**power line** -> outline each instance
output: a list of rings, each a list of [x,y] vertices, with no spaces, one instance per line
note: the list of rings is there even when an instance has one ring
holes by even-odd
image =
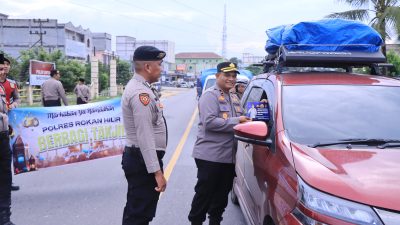
[[[43,35],[46,35],[46,31],[42,32],[42,23],[47,22],[49,22],[49,19],[44,20],[38,19],[33,19],[34,24],[35,23],[39,23],[39,31],[36,30],[35,32],[30,31],[29,33],[32,35],[33,34],[39,35],[39,40],[41,48],[43,45]],[[32,48],[35,44],[31,47]]]

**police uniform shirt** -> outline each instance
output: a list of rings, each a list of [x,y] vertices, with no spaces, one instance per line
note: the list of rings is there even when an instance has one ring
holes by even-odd
[[[6,94],[7,105],[9,106],[12,104],[14,104],[17,108],[20,103],[20,99],[17,84],[14,80],[8,79],[6,79],[2,84],[5,90]]]
[[[122,110],[123,122],[126,134],[126,140],[127,146],[135,146],[139,148],[143,156],[148,173],[153,173],[161,169],[157,156],[156,150],[165,151],[166,147],[166,128],[162,114],[162,105],[155,93],[151,90],[150,86],[141,75],[135,74],[131,80],[128,83],[124,91],[121,102]]]
[[[68,105],[68,101],[66,95],[65,96],[65,91],[61,82],[60,81],[53,78],[50,78],[42,84],[42,91],[41,89],[42,99],[43,97],[45,101],[52,100],[57,100],[61,98],[65,106],[66,105],[67,106]]]
[[[239,100],[236,95],[229,93],[225,93],[216,85],[214,87],[207,89],[200,98],[198,106],[199,108],[199,118],[198,133],[192,156],[195,158],[213,162],[226,163],[234,163],[234,135],[233,127],[239,123],[239,118],[243,113]]]
[[[8,125],[9,123],[7,114],[8,112],[6,96],[5,88],[0,84],[0,132],[9,130],[8,129]]]
[[[90,90],[88,86],[84,84],[79,84],[75,87],[74,91],[78,98],[81,98],[83,100],[90,100]]]

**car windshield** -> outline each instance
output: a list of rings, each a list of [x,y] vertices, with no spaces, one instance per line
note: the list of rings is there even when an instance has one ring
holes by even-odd
[[[211,87],[215,85],[216,81],[216,79],[208,79],[206,83],[205,89],[203,90],[206,90]]]
[[[313,145],[317,143],[329,142],[350,139],[385,139],[400,140],[400,87],[379,86],[345,85],[309,85],[307,86],[284,86],[282,94],[283,114],[284,126],[290,139],[296,142],[307,145]]]

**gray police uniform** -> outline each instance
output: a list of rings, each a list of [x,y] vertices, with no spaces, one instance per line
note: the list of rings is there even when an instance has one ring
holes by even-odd
[[[141,75],[135,74],[128,83],[124,91],[121,102],[123,120],[126,136],[126,145],[122,159],[122,165],[128,184],[127,202],[124,209],[123,224],[145,224],[152,220],[155,214],[159,193],[153,189],[158,186],[153,173],[163,168],[162,158],[165,152],[167,144],[167,130],[165,121],[162,114],[163,108],[156,92],[145,80]]]
[[[86,104],[89,100],[90,102],[90,90],[88,86],[84,84],[77,84],[75,88],[74,89],[74,93],[76,94],[77,98],[77,104]]]
[[[243,116],[243,109],[241,108],[239,100],[236,95],[224,92],[216,85],[203,93],[199,100],[199,119],[197,140],[195,144],[192,156],[194,157],[198,170],[197,176],[198,180],[195,189],[196,193],[192,202],[192,208],[188,217],[192,224],[201,224],[205,219],[207,212],[210,218],[210,223],[219,224],[222,219],[222,215],[228,202],[228,194],[232,187],[234,175],[234,166],[236,147],[234,140],[234,134],[233,127],[239,123],[239,116]]]
[[[11,202],[11,182],[12,178],[11,171],[11,154],[9,142],[9,125],[7,113],[8,113],[7,103],[5,89],[0,83],[0,224],[4,224],[8,222],[11,214],[10,210]]]
[[[60,97],[66,107],[68,105],[68,101],[62,84],[60,81],[53,78],[50,78],[42,84],[42,88],[41,93],[43,102],[43,106],[47,107],[48,106],[61,106],[61,104]]]

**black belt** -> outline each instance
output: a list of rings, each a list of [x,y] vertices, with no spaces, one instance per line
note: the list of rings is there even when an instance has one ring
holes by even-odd
[[[140,158],[141,159],[143,159],[143,157],[139,147],[133,146],[125,146],[124,151],[126,153],[134,155]],[[162,159],[165,153],[165,151],[160,151],[158,150],[156,151],[158,159]]]

